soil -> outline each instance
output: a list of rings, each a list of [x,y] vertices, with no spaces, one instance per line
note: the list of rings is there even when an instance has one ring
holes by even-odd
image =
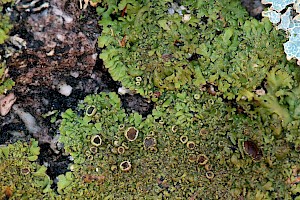
[[[15,81],[16,85],[9,93],[14,93],[17,98],[16,105],[33,116],[42,131],[36,134],[30,133],[13,108],[6,116],[0,118],[0,145],[14,142],[18,140],[28,140],[33,137],[37,139],[41,148],[39,159],[40,164],[48,165],[47,173],[53,181],[57,176],[66,172],[70,161],[69,156],[65,155],[63,150],[52,144],[57,140],[56,136],[59,132],[60,114],[69,108],[75,109],[79,101],[84,99],[85,95],[108,91],[117,92],[121,84],[113,80],[99,58],[101,51],[97,46],[97,39],[101,32],[101,28],[98,24],[99,17],[95,8],[89,6],[85,9],[80,9],[79,2],[76,4],[69,0],[55,0],[47,1],[41,0],[25,9],[29,1],[22,0],[10,10],[14,26],[10,36],[16,36],[22,40],[12,40],[0,47],[0,55],[6,59],[10,77]],[[126,111],[130,112],[134,110],[145,116],[153,109],[155,103],[149,102],[138,95],[128,95],[120,95],[122,104]],[[259,19],[261,12],[256,1],[246,1],[241,1],[250,14]],[[58,92],[60,83],[72,86],[72,93],[67,97]],[[55,114],[45,117],[45,115],[55,110]],[[55,122],[51,122],[52,116],[56,116]],[[6,7],[3,12],[8,12]],[[48,7],[43,7],[49,3]]]

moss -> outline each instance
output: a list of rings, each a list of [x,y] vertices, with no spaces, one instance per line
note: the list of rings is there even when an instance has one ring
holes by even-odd
[[[46,173],[46,166],[41,166],[35,162],[39,153],[39,148],[36,140],[32,140],[28,143],[17,142],[16,144],[2,145],[0,148],[0,198],[3,199],[9,198],[10,199],[54,199],[54,193],[50,187],[52,183],[49,177]]]

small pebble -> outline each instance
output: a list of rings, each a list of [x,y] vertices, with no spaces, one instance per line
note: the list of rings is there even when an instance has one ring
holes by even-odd
[[[2,95],[1,97],[0,95],[0,112],[1,116],[4,116],[8,114],[11,109],[12,106],[16,100],[16,98],[14,94],[15,93],[11,93],[6,96]]]
[[[69,96],[70,95],[72,91],[72,87],[71,86],[66,84],[67,83],[63,83],[59,85],[58,86],[59,91],[58,92],[63,95],[65,96]]]

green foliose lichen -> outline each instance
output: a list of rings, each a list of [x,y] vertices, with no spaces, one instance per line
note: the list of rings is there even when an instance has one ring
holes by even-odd
[[[224,0],[220,1],[184,1],[179,5],[170,1],[133,1],[124,0],[117,3],[107,2],[104,7],[97,9],[102,16],[102,20],[98,23],[103,26],[103,31],[98,41],[99,48],[106,47],[100,55],[114,80],[121,81],[122,85],[133,90],[137,90],[141,95],[151,96],[152,92],[179,89],[187,85],[194,85],[198,86],[207,83],[217,86],[220,94],[229,99],[240,98],[242,90],[254,90],[261,82],[270,68],[280,62],[284,55],[280,41],[284,40],[283,36],[273,29],[271,23],[266,20],[258,21],[247,17],[247,13],[241,6],[239,1]]]
[[[270,120],[277,121],[277,125],[273,127],[278,137],[285,137],[286,141],[287,141],[294,145],[296,149],[300,147],[299,126],[300,128],[300,90],[299,79],[300,81],[299,72],[299,68],[285,65],[278,65],[270,70],[267,74],[264,84],[264,92],[263,94],[253,92],[249,95],[254,99],[254,109],[249,109],[250,107],[246,108],[246,113],[250,115],[255,116],[259,115],[266,121]],[[245,102],[241,101],[239,102],[241,105],[245,105]],[[252,103],[251,101],[246,103],[248,106]]]
[[[47,168],[36,163],[39,153],[40,149],[38,146],[38,142],[34,140],[30,140],[30,142],[28,143],[17,142],[13,144],[5,145],[1,145],[0,148],[0,199],[54,199],[54,194],[51,188],[52,181],[46,173]]]
[[[287,197],[292,194],[290,185],[285,183],[292,176],[292,166],[297,164],[297,154],[292,154],[288,142],[283,139],[277,141],[271,127],[265,125],[272,122],[263,122],[259,117],[254,120],[244,115],[237,114],[235,109],[226,104],[218,96],[212,96],[205,92],[195,90],[184,90],[179,93],[175,92],[163,93],[152,113],[145,118],[136,113],[125,113],[121,107],[120,101],[115,93],[101,93],[97,95],[87,96],[84,103],[80,104],[76,113],[71,110],[66,111],[60,128],[61,138],[66,150],[74,159],[74,163],[70,167],[71,172],[59,178],[59,185],[58,190],[63,198],[77,198],[81,195],[87,198],[118,199],[159,199],[163,198],[174,199],[202,198],[207,199],[225,198],[230,199],[241,197],[254,200],[258,196],[262,199],[280,197]],[[129,141],[124,134],[128,127],[135,127],[138,131],[137,140]],[[85,110],[92,105],[97,108],[97,112],[91,117],[87,117]],[[98,146],[92,145],[91,138],[95,135],[102,137],[102,143]],[[194,100],[195,92],[202,98]],[[183,142],[182,135],[189,142]],[[131,163],[123,166],[124,161]],[[206,157],[207,161],[201,160]]]
[[[123,0],[119,1],[101,1],[97,11],[102,17],[100,23],[103,27],[103,32],[98,41],[99,47],[105,47],[100,55],[113,78],[126,87],[155,100],[155,107],[149,115],[143,117],[136,112],[127,113],[122,107],[122,103],[115,92],[88,95],[76,110],[68,109],[62,116],[60,141],[73,160],[68,172],[58,176],[56,199],[290,199],[300,191],[298,174],[300,170],[299,159],[300,142],[299,129],[299,73],[292,63],[286,62],[281,45],[283,38],[266,20],[258,21],[247,17],[239,2],[226,0],[218,1],[181,1],[181,6],[171,1],[144,1]],[[30,197],[35,198],[32,188],[39,192],[37,198],[51,199],[53,194],[48,185],[52,183],[45,174],[46,167],[41,167],[34,162],[39,154],[36,144],[17,143],[0,149],[3,163],[12,160],[8,164],[0,165],[2,173],[12,164],[12,172],[22,183],[29,182],[30,186],[21,184],[22,188],[29,187]],[[1,195],[5,197],[12,190],[15,200],[28,194],[13,184],[9,178],[1,176],[2,191]],[[12,155],[10,149],[17,147],[24,150],[13,149],[20,153]],[[265,94],[256,93],[259,88],[264,88]],[[19,169],[21,166],[29,166],[30,170]],[[27,175],[32,176],[23,181]],[[41,176],[33,176],[34,172]],[[38,177],[40,181],[33,181]]]
[[[245,11],[241,9],[238,1],[184,1],[181,5],[168,1],[158,2],[126,0],[118,2],[104,1],[97,11],[102,17],[103,32],[98,41],[99,46],[105,48],[100,55],[114,80],[121,81],[122,85],[156,101],[154,110],[145,118],[136,113],[126,113],[120,106],[120,101],[115,93],[103,93],[87,97],[77,112],[69,110],[64,114],[60,130],[62,135],[61,140],[66,150],[74,159],[74,164],[69,167],[72,172],[60,177],[62,182],[58,189],[62,197],[75,198],[80,194],[87,198],[120,199],[186,199],[190,198],[217,199],[221,198],[232,199],[242,198],[251,199],[261,199],[290,198],[297,193],[297,170],[298,164],[297,149],[296,134],[298,125],[297,116],[297,100],[299,96],[292,63],[286,63],[280,41],[285,39],[265,20],[259,21],[247,18]],[[265,79],[267,94],[259,96],[254,92],[261,87]],[[233,100],[224,102],[224,99],[237,99],[238,106]],[[215,92],[209,91],[208,86],[214,87]],[[206,88],[210,94],[204,92]],[[259,103],[257,107],[252,103]]]

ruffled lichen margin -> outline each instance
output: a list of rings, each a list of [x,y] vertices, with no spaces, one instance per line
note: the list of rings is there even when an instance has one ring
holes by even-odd
[[[35,161],[38,151],[35,140],[24,144],[19,143],[1,147],[1,163],[7,163],[0,168],[1,172],[11,173],[19,179],[13,180],[1,176],[1,197],[26,198],[28,194],[21,191],[33,188],[38,192],[31,192],[30,197],[49,199],[176,199],[256,199],[297,198],[300,187],[298,183],[300,138],[299,137],[299,70],[295,64],[285,59],[282,44],[285,40],[284,36],[273,28],[271,23],[264,19],[260,22],[249,17],[238,1],[184,1],[179,5],[171,1],[161,1],[157,2],[145,1],[123,0],[118,2],[112,1],[100,1],[97,11],[102,17],[100,24],[104,28],[99,40],[99,46],[104,48],[100,55],[113,78],[124,86],[156,103],[152,113],[144,118],[136,112],[128,113],[123,109],[118,94],[111,92],[89,95],[78,106],[77,110],[68,109],[62,116],[60,141],[73,160],[66,174],[58,176],[57,192],[48,187],[52,183],[45,174],[45,167],[37,165]],[[24,179],[30,184],[24,186]]]

